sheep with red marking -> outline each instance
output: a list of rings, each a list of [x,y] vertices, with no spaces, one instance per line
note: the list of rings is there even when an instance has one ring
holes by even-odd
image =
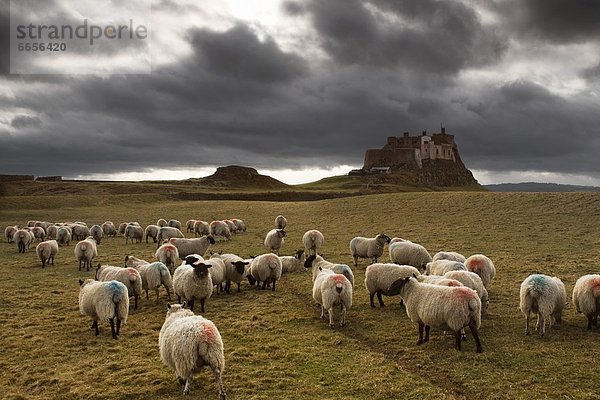
[[[226,393],[222,381],[222,375],[225,365],[222,337],[213,322],[186,309],[181,304],[167,305],[168,310],[165,320],[159,334],[159,349],[161,361],[176,373],[176,377],[181,384],[185,384],[183,394],[189,394],[194,374],[200,372],[204,366],[208,366],[214,373],[219,389],[220,400],[226,399]]]
[[[209,226],[210,228],[210,234],[214,236],[219,236],[223,237],[227,240],[230,240],[232,235],[230,230],[228,226],[224,221],[216,220],[211,222]]]
[[[488,288],[495,276],[496,270],[494,265],[491,259],[484,255],[480,254],[476,254],[467,258],[467,259],[464,263],[468,271],[473,272],[480,276],[486,289]]]
[[[312,229],[305,232],[302,239],[307,255],[317,255],[324,243],[324,237],[322,233],[316,229]]]
[[[177,247],[170,243],[166,243],[159,247],[155,253],[154,256],[158,261],[166,265],[172,273],[176,267],[179,261],[179,253]]]
[[[458,281],[465,286],[470,288],[476,291],[480,298],[482,305],[482,317],[485,317],[487,315],[489,304],[489,297],[488,292],[484,286],[480,276],[470,271],[454,270],[446,272],[443,277]]]
[[[82,263],[88,272],[94,258],[98,256],[97,247],[95,240],[90,236],[84,240],[80,241],[75,245],[74,252],[75,257],[79,264],[79,271],[81,271]]]
[[[350,282],[344,275],[336,273],[329,269],[321,269],[314,282],[313,287],[313,298],[317,304],[321,305],[321,314],[320,319],[324,318],[325,310],[329,315],[329,327],[334,328],[334,311],[339,307],[341,312],[341,316],[339,325],[344,327],[345,323],[347,310],[352,306],[352,286]]]
[[[479,330],[481,322],[481,301],[476,291],[466,287],[451,287],[434,285],[420,282],[414,277],[400,278],[392,284],[389,290],[390,294],[400,294],[404,301],[407,314],[413,323],[417,323],[419,336],[417,345],[423,344],[429,340],[429,333],[431,328],[451,331],[455,332],[455,348],[461,351],[461,330],[468,326],[475,340],[477,352],[481,353],[483,351],[479,336]],[[425,337],[422,335],[425,330]]]
[[[197,220],[194,225],[194,235],[197,236],[204,236],[209,235],[211,234],[210,230],[210,226],[208,222],[200,220]]]
[[[95,280],[104,281],[116,280],[124,284],[128,288],[129,297],[134,297],[134,309],[138,309],[138,301],[141,296],[142,286],[142,279],[139,272],[133,268],[123,268],[114,266],[98,264],[96,271]]]
[[[563,282],[558,278],[540,274],[532,274],[523,281],[520,288],[520,309],[526,319],[525,334],[530,335],[529,325],[531,316],[538,314],[536,329],[542,338],[546,331],[546,320],[551,328],[554,323],[560,323],[562,319],[562,312],[564,308],[566,299],[566,291]]]
[[[57,240],[49,240],[40,243],[37,245],[36,250],[38,257],[42,263],[42,268],[45,268],[46,263],[54,265],[54,259],[59,249]]]
[[[577,280],[572,293],[572,300],[578,313],[582,313],[588,318],[588,329],[591,330],[593,325],[597,325],[598,317],[600,313],[600,275],[596,274],[592,274],[588,275],[584,275]]]

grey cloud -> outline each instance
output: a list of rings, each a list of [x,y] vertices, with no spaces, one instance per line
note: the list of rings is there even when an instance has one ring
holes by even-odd
[[[32,127],[40,127],[41,125],[41,121],[38,117],[34,117],[23,115],[18,115],[11,120],[11,126],[15,128]]]
[[[288,1],[283,1],[281,6],[283,11],[287,14],[291,16],[298,16],[304,14],[305,10],[302,4],[296,1],[286,0]]]

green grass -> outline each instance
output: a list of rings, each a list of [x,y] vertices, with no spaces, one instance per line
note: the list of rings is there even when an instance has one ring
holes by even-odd
[[[561,277],[569,295],[578,276],[600,272],[600,194],[538,194],[461,192],[443,193],[433,192],[372,195],[310,202],[168,201],[159,193],[9,197],[0,198],[0,227],[33,219],[54,221],[83,220],[91,224],[111,220],[116,223],[135,220],[145,225],[161,218],[191,219],[243,218],[248,224],[248,231],[212,248],[245,256],[263,253],[262,239],[278,214],[287,216],[289,235],[281,253],[290,254],[300,246],[302,233],[315,227],[325,234],[324,255],[332,261],[351,263],[347,242],[356,235],[373,236],[380,231],[421,243],[433,253],[440,250],[456,250],[466,255],[483,252],[494,260],[498,272],[490,288],[490,315],[482,321],[481,336],[485,353],[477,354],[471,338],[460,353],[453,349],[453,338],[434,330],[429,343],[416,347],[417,331],[398,304],[398,298],[387,298],[387,308],[370,309],[364,282],[365,259],[355,271],[354,305],[347,314],[347,326],[331,330],[320,317],[311,295],[312,282],[308,273],[284,275],[275,293],[260,291],[243,284],[241,293],[213,296],[207,303],[205,316],[217,324],[224,340],[226,363],[224,382],[229,399],[396,399],[400,398],[497,399],[533,398],[599,399],[597,350],[600,330],[586,331],[586,320],[569,304],[565,309],[563,325],[551,328],[545,338],[524,335],[524,319],[518,309],[519,284],[530,273],[538,272]],[[41,269],[33,248],[19,255],[14,244],[0,243],[0,394],[8,399],[114,399],[181,398],[182,390],[171,371],[159,361],[157,337],[165,316],[166,293],[161,291],[161,304],[143,299],[139,310],[132,310],[118,342],[111,339],[108,323],[100,323],[100,337],[94,337],[87,318],[78,314],[78,278],[93,277],[93,272],[78,272],[72,246],[60,249],[55,266]],[[97,262],[121,265],[127,253],[152,261],[155,244],[125,244],[121,237],[102,241]],[[212,374],[207,370],[200,374],[191,390],[194,397],[216,399],[218,392]]]

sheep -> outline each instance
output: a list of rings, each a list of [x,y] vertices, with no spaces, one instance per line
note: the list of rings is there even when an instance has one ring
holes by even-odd
[[[284,238],[288,235],[283,229],[271,229],[267,234],[264,241],[264,244],[268,251],[279,255],[279,250],[284,242]]]
[[[390,242],[391,239],[383,233],[379,233],[375,238],[355,237],[350,241],[350,251],[354,260],[354,266],[358,267],[358,258],[370,258],[373,263],[377,263],[378,258],[383,254],[385,244]]]
[[[111,237],[116,237],[117,233],[117,229],[112,221],[105,221],[101,226],[104,236]]]
[[[265,253],[267,254],[260,255],[254,258],[251,263],[248,270],[248,280],[251,285],[257,284],[257,288],[262,281],[262,290],[266,289],[266,286],[272,283],[272,291],[275,291],[276,281],[280,279],[282,274],[282,265],[278,256],[272,253]]]
[[[158,225],[151,225],[153,224],[149,225],[145,228],[144,233],[146,243],[148,243],[148,238],[150,237],[152,238],[154,243],[157,243],[157,240],[158,232],[160,228]]]
[[[388,295],[389,288],[393,282],[399,279],[414,275],[420,275],[420,272],[415,268],[411,266],[393,264],[391,263],[376,263],[368,266],[365,272],[365,286],[369,293],[370,299],[370,307],[375,308],[374,297],[376,294],[381,308],[385,306],[381,295]]]
[[[38,257],[42,263],[42,268],[45,268],[46,263],[54,265],[54,259],[59,250],[58,246],[58,242],[55,240],[47,240],[49,241],[40,242],[36,247],[36,252]]]
[[[166,243],[159,247],[153,256],[159,261],[166,265],[172,273],[176,267],[176,263],[179,258],[179,253],[176,247],[170,243]]]
[[[186,222],[186,232],[194,232],[194,227],[197,220],[193,219],[191,219]]]
[[[354,288],[354,276],[352,271],[348,265],[344,264],[337,264],[330,262],[326,260],[321,256],[317,255],[313,255],[306,258],[304,265],[305,268],[312,268],[312,279],[314,283],[314,281],[319,272],[319,269],[330,269],[336,273],[343,274],[351,283]]]
[[[427,263],[431,262],[432,258],[426,248],[419,244],[406,240],[395,242],[389,245],[389,255],[391,262],[401,265],[410,265],[418,269],[422,272],[425,271]]]
[[[325,309],[329,315],[329,327],[334,328],[334,307],[340,307],[341,313],[340,327],[345,325],[346,312],[352,306],[352,285],[344,275],[335,273],[329,269],[320,269],[320,270],[313,284],[313,298],[317,304],[321,305],[321,314],[320,319],[324,318]]]
[[[129,223],[126,228],[125,231],[126,244],[127,244],[129,239],[130,239],[133,245],[134,241],[141,244],[143,236],[143,231],[141,227],[141,226]]]
[[[246,273],[247,267],[251,262],[251,260],[245,260],[238,256],[234,254],[222,254],[221,257],[225,264],[226,275],[225,278],[226,282],[225,287],[225,291],[228,295],[230,292],[231,282],[237,283],[238,294],[241,290],[241,281],[246,277]]]
[[[209,270],[213,265],[207,264],[201,256],[193,254],[186,257],[183,264],[176,269],[173,278],[174,291],[178,298],[178,302],[181,303],[182,299],[188,302],[192,312],[196,300],[200,300],[201,308],[201,313],[205,314],[205,301],[211,297],[213,290],[212,278]]]
[[[160,227],[163,227],[168,226],[168,222],[165,219],[161,218],[159,220],[158,218],[156,225]]]
[[[84,240],[78,242],[75,247],[74,252],[75,257],[79,264],[79,271],[81,271],[82,263],[88,272],[93,260],[97,255],[97,247],[94,238],[90,236]]]
[[[460,262],[464,264],[466,260],[465,256],[461,254],[456,252],[452,252],[440,251],[433,256],[432,261],[436,261],[442,259],[455,261]]]
[[[172,305],[167,304],[168,309],[165,320],[159,334],[159,348],[161,361],[175,372],[177,378],[181,384],[185,384],[183,395],[189,395],[194,374],[199,372],[205,366],[210,367],[214,374],[219,388],[220,400],[226,400],[226,393],[221,378],[225,365],[223,344],[220,333],[213,322],[198,315],[178,304]]]
[[[68,246],[70,243],[72,237],[71,236],[71,232],[69,228],[63,226],[58,229],[57,234],[57,241],[60,247],[61,246]]]
[[[140,259],[131,255],[126,255],[125,258],[125,263],[124,267],[127,267],[136,268],[142,265],[149,264],[151,264],[147,261],[142,259]]]
[[[489,297],[488,292],[484,286],[482,281],[480,277],[476,274],[472,272],[468,271],[456,270],[452,270],[454,271],[449,271],[444,274],[444,277],[451,279],[457,280],[465,286],[470,288],[476,291],[480,298],[482,305],[481,312],[483,318],[487,315],[489,304]]]
[[[474,272],[480,276],[486,289],[488,288],[495,276],[496,271],[493,263],[490,258],[484,255],[480,254],[476,254],[466,258],[468,259],[464,263],[468,271]]]
[[[93,322],[91,327],[95,330],[95,335],[99,336],[98,320],[108,320],[111,327],[111,335],[113,339],[119,339],[121,323],[126,323],[128,317],[129,307],[129,297],[127,293],[127,289],[124,284],[115,280],[104,282],[97,281],[90,279],[79,280],[80,287],[79,300],[79,309],[81,314],[90,316]],[[115,317],[116,319],[116,328],[115,325]]]
[[[141,296],[142,284],[142,279],[139,272],[134,268],[123,268],[114,266],[98,264],[96,269],[95,280],[104,281],[116,280],[124,284],[127,288],[130,297],[134,297],[134,309],[137,310],[138,306],[138,301]]]
[[[53,239],[57,239],[57,234],[59,227],[55,225],[50,225],[46,231],[47,235],[46,238],[49,240]]]
[[[411,321],[418,324],[418,345],[428,342],[430,328],[455,331],[455,347],[459,352],[461,349],[462,329],[468,326],[474,338],[476,345],[476,351],[480,354],[483,350],[478,332],[481,322],[481,301],[475,290],[463,286],[457,287],[434,285],[420,282],[413,276],[399,279],[390,286],[389,293],[394,294],[400,294],[406,306],[406,312]],[[425,330],[425,337],[422,336]]]
[[[171,292],[173,289],[173,281],[169,270],[166,265],[160,262],[154,262],[139,265],[132,267],[139,271],[142,281],[142,290],[144,290],[146,294],[146,299],[149,300],[149,290],[154,289],[156,296],[156,304],[159,304],[159,289],[162,284],[165,287],[169,301],[171,300]]]
[[[233,221],[231,220],[223,220],[227,225],[231,233],[237,233],[237,227]]]
[[[217,294],[223,291],[223,284],[226,280],[226,267],[224,262],[221,258],[219,254],[215,253],[211,257],[210,259],[204,261],[205,264],[210,264],[211,266],[209,272],[211,276],[212,282],[216,289]]]
[[[171,219],[168,222],[167,226],[175,228],[179,230],[181,230],[182,226],[181,222],[179,220]]]
[[[228,226],[225,222],[221,221],[216,221],[216,220],[211,222],[209,226],[210,228],[210,234],[214,236],[219,236],[223,237],[227,240],[231,240],[231,232]]]
[[[103,236],[103,231],[100,225],[93,225],[90,229],[90,234],[95,240],[98,245],[99,245]]]
[[[285,229],[285,228],[287,225],[287,219],[282,215],[278,215],[275,220],[275,225],[276,229]]]
[[[427,263],[425,271],[425,275],[437,275],[441,276],[450,271],[467,271],[466,266],[462,263],[455,261],[444,259],[441,259]]]
[[[194,225],[194,233],[195,237],[200,236],[207,236],[211,234],[210,227],[209,223],[205,221],[199,220],[197,220]]]
[[[43,227],[39,226],[33,226],[35,227],[28,228],[33,235],[34,236],[34,240],[38,238],[41,242],[42,241],[45,239],[46,233],[45,229]]]
[[[295,252],[293,256],[281,256],[279,257],[282,263],[282,273],[293,272],[301,272],[305,271],[304,264],[304,249],[300,249]]]
[[[247,229],[247,227],[244,221],[240,219],[232,219],[232,222],[236,225],[237,231],[241,232],[245,232]]]
[[[122,235],[123,237],[125,234],[125,232],[126,228],[129,224],[125,222],[124,222],[120,224],[118,228],[118,234]]]
[[[589,275],[583,275],[577,280],[572,293],[572,300],[575,306],[577,313],[582,313],[587,317],[588,321],[587,329],[591,330],[593,325],[597,325],[598,316],[600,313],[600,274],[591,274]]]
[[[26,251],[34,240],[34,236],[32,232],[24,229],[19,229],[14,233],[13,238],[13,242],[17,245],[18,253],[25,253]]]
[[[12,243],[13,241],[13,237],[16,231],[20,230],[19,229],[18,225],[14,225],[16,226],[7,226],[5,229],[5,237],[7,241],[7,243]]]
[[[178,229],[176,228],[166,226],[164,227],[160,227],[156,238],[158,243],[157,247],[158,247],[165,241],[170,239],[171,238],[185,238],[184,234]]]
[[[311,255],[317,255],[324,242],[324,236],[320,231],[316,230],[308,230],[303,236],[302,240],[306,250],[306,254],[310,256]]]
[[[198,254],[204,256],[210,245],[215,244],[215,239],[211,236],[202,236],[204,237],[190,239],[184,238],[173,238],[169,239],[169,243],[176,247],[178,251],[180,259],[183,259],[187,256],[191,254]]]
[[[90,230],[87,226],[82,224],[83,223],[76,223],[71,226],[71,234],[73,239],[78,240],[83,240],[87,237],[90,236]]]
[[[538,314],[536,329],[542,338],[546,330],[546,320],[549,320],[549,328],[555,323],[561,323],[562,317],[562,312],[565,305],[566,295],[565,286],[559,278],[540,274],[532,274],[523,281],[520,288],[520,310],[525,316],[526,320],[525,331],[526,335],[530,335],[529,325],[532,314]]]

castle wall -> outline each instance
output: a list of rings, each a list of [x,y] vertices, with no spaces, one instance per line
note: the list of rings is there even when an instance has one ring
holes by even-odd
[[[392,150],[388,149],[371,149],[366,151],[365,156],[364,164],[363,168],[367,170],[374,167],[390,167],[403,165],[420,168],[422,167],[420,149],[414,149],[408,148],[406,149],[396,149]]]

